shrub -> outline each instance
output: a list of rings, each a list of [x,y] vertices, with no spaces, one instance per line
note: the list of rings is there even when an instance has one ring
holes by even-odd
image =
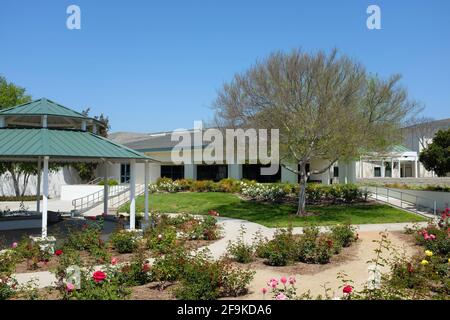
[[[147,229],[144,236],[147,240],[147,245],[148,249],[153,250],[161,254],[170,252],[174,248],[176,243],[177,234],[175,228],[171,226],[166,227],[162,226],[158,226],[155,228],[151,228]]]
[[[13,250],[2,250],[0,253],[0,300],[5,300],[10,298],[14,296],[15,294],[14,288],[18,283],[10,276],[15,270],[17,259],[16,251],[15,253]]]
[[[156,257],[152,267],[153,278],[157,281],[164,282],[171,281],[175,281],[181,278],[183,271],[184,266],[189,258],[189,252],[188,254],[183,246],[178,246],[173,250],[163,256]]]
[[[237,193],[241,192],[241,187],[240,180],[235,179],[231,178],[226,178],[228,179],[223,179],[219,181],[217,185],[218,189],[220,192],[233,193]]]
[[[233,267],[228,263],[222,260],[216,261],[212,261],[205,251],[201,251],[190,258],[184,266],[181,280],[175,291],[175,295],[178,299],[189,300],[211,300],[226,296],[236,296],[245,293],[248,285],[253,278],[254,272],[249,270],[245,270]]]
[[[115,186],[119,185],[119,182],[117,180],[113,179],[108,179],[108,186]],[[103,180],[99,182],[98,185],[102,185],[103,187],[104,183],[104,180]]]
[[[39,245],[35,243],[33,243],[30,239],[24,238],[18,244],[14,251],[16,255],[17,261],[26,260],[27,264],[27,269],[34,270],[38,268],[38,262],[45,262],[49,260],[51,256],[51,252],[42,251]]]
[[[241,224],[240,232],[239,236],[236,242],[229,241],[227,249],[227,253],[236,261],[240,263],[248,263],[254,260],[255,249],[254,245],[250,245],[245,243],[244,238],[246,231],[245,227]]]
[[[357,236],[355,232],[355,228],[353,227],[349,224],[339,225],[340,224],[330,227],[330,230],[332,238],[335,243],[335,247],[336,245],[339,249],[342,247],[349,247],[353,242],[357,240]]]
[[[327,235],[319,233],[319,229],[316,227],[304,227],[304,233],[296,242],[296,260],[307,263],[317,264],[323,264],[328,263],[334,251],[334,243],[332,239]]]
[[[64,243],[63,247],[81,251],[88,251],[91,256],[95,258],[97,262],[102,263],[110,260],[110,255],[107,250],[106,246],[104,242],[101,238],[102,232],[102,221],[98,222],[89,222],[88,224],[84,225],[82,231],[74,231],[70,232],[67,238]]]
[[[292,228],[286,229],[276,229],[273,239],[264,244],[259,244],[258,246],[257,253],[261,258],[265,258],[268,265],[277,266],[282,266],[286,265],[293,260],[294,247],[295,243],[294,238],[292,234]]]
[[[136,234],[135,233],[124,230],[119,230],[117,231],[111,235],[110,239],[112,244],[116,250],[120,253],[131,253],[135,251],[135,250],[138,246],[138,239]]]
[[[217,226],[217,219],[214,217],[209,215],[201,218],[200,221],[196,220],[192,228],[188,231],[188,235],[189,239],[202,240],[214,240],[218,239],[220,235],[219,230]]]
[[[149,262],[147,259],[146,254],[145,247],[139,246],[133,255],[133,256],[131,261],[120,268],[122,278],[123,276],[122,282],[129,286],[136,286],[143,285],[153,280],[153,272]]]
[[[190,191],[195,192],[215,192],[219,191],[219,188],[217,184],[210,180],[196,180],[192,182],[191,186]]]
[[[160,191],[164,191],[172,193],[178,192],[178,191],[182,190],[182,185],[177,181],[173,181],[172,179],[163,177],[158,179],[156,185],[158,190]]]
[[[79,290],[67,291],[66,286],[60,289],[64,291],[65,299],[90,300],[123,300],[129,296],[130,292],[123,280],[121,273],[117,268],[109,267],[101,271],[96,271],[92,268],[86,270],[82,269],[81,272],[81,287]]]
[[[271,184],[253,183],[250,184],[242,181],[241,186],[242,194],[252,199],[264,201],[278,201],[286,196],[287,194],[284,188],[279,185],[275,184]]]

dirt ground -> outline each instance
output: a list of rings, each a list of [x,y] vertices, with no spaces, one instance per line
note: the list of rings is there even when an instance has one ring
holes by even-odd
[[[375,250],[378,244],[372,241],[381,239],[380,232],[360,232],[358,242],[350,247],[345,249],[338,255],[333,257],[331,263],[324,265],[311,265],[299,263],[292,266],[280,267],[271,267],[258,262],[252,266],[256,273],[251,285],[248,294],[237,299],[264,299],[260,289],[267,286],[267,282],[273,277],[279,278],[282,276],[295,276],[297,281],[296,285],[298,294],[309,291],[314,296],[325,293],[323,286],[324,285],[331,289],[330,293],[334,296],[341,296],[342,292],[339,287],[343,283],[337,278],[338,272],[343,272],[347,274],[347,278],[354,281],[353,285],[357,289],[362,288],[367,281],[369,275],[367,262],[376,256]],[[388,232],[388,239],[399,251],[411,256],[417,253],[418,248],[414,246],[410,236],[406,235],[401,232]],[[390,253],[384,252],[383,256],[387,258]],[[386,272],[389,269],[383,268]]]

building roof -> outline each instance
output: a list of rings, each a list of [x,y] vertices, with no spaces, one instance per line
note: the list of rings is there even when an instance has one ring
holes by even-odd
[[[41,128],[31,129],[23,129],[5,128],[0,130],[0,159],[14,161],[34,159],[38,157],[49,156],[52,161],[67,161],[82,160],[98,162],[103,159],[114,160],[120,160],[133,159],[141,161],[149,160],[153,159],[131,149],[90,132],[70,130],[61,130]]]
[[[16,106],[11,108],[0,110],[0,116],[33,116],[46,115],[63,117],[76,118],[97,121],[96,119],[90,118],[81,113],[75,111],[45,98],[42,98],[37,100]]]
[[[159,133],[147,134],[125,133],[123,132],[110,135],[109,138],[117,142],[121,142],[128,147],[141,152],[151,152],[170,151],[177,146],[180,146],[180,141],[172,141],[172,132],[163,132]],[[191,138],[191,143],[194,144],[194,130],[186,130],[185,133],[189,134]],[[183,141],[183,147],[189,147],[192,146],[186,142],[188,141]]]
[[[414,152],[414,151],[409,149],[403,145],[395,145],[391,147],[388,152],[393,153],[399,153]]]

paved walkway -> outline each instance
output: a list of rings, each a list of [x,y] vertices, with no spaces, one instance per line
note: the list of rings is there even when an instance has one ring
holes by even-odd
[[[222,228],[222,238],[208,246],[212,256],[214,259],[218,259],[225,254],[229,241],[235,241],[240,235],[241,226],[245,226],[246,232],[243,240],[247,243],[252,243],[256,232],[260,232],[263,237],[272,238],[276,229],[263,226],[259,224],[243,220],[219,217],[218,219],[218,223]],[[55,276],[51,273],[47,271],[35,272],[16,274],[15,276],[19,283],[20,284],[24,284],[33,279],[36,279],[36,283],[39,288],[53,286],[56,280]],[[402,231],[407,226],[412,226],[414,223],[392,223],[390,224],[372,224],[356,225],[355,227],[361,232]],[[297,227],[293,229],[293,234],[300,234],[303,232],[303,228]],[[326,231],[328,227],[321,227],[321,231]],[[425,226],[426,222],[419,224]]]

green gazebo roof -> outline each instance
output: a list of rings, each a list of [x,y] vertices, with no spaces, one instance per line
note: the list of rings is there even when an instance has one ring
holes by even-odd
[[[27,103],[10,108],[6,109],[0,110],[0,116],[29,116],[46,115],[64,117],[76,118],[90,120],[96,120],[88,117],[80,113],[63,106],[50,100],[45,98],[42,98],[37,100]]]
[[[56,130],[40,128],[36,129],[10,129],[0,129],[0,156],[0,160],[17,160],[18,158],[22,160],[33,159],[44,156],[48,156],[54,161],[70,161],[72,159],[82,159],[91,160],[110,159],[114,160],[123,159],[148,160],[153,160],[153,159],[133,150],[102,137],[89,132],[65,130]]]
[[[0,161],[34,161],[40,157],[49,156],[52,162],[100,162],[106,160],[120,162],[128,160],[147,161],[157,161],[139,152],[109,140],[103,137],[88,131],[86,127],[78,129],[72,127],[60,128],[57,124],[64,125],[69,119],[96,120],[44,98],[38,100],[0,111],[0,116],[15,118],[21,120],[31,116],[54,116],[52,126],[44,125],[32,127],[27,122],[23,125],[15,123],[4,122],[0,130]]]

